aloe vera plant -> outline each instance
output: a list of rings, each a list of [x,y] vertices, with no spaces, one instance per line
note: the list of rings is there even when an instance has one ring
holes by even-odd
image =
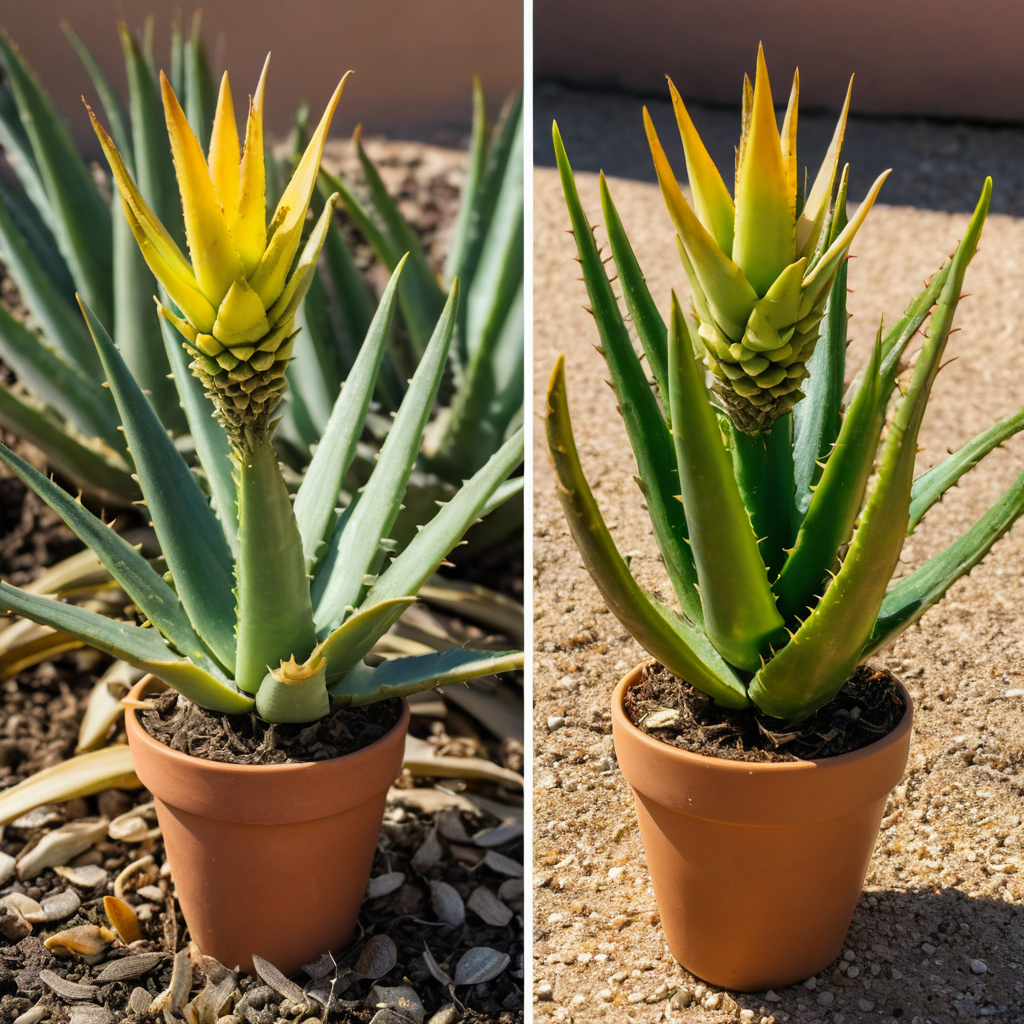
[[[989,179],[957,250],[889,330],[880,329],[858,387],[842,408],[847,328],[845,260],[851,240],[878,192],[880,178],[851,221],[846,218],[847,169],[835,184],[849,95],[825,161],[806,196],[801,194],[796,160],[797,78],[780,137],[761,53],[754,87],[745,81],[743,125],[733,199],[707,154],[677,92],[672,96],[686,154],[693,206],[684,198],[645,112],[649,140],[693,298],[694,316],[685,313],[673,293],[667,326],[656,307],[602,175],[601,202],[615,268],[654,381],[650,381],[635,350],[578,193],[556,125],[553,136],[559,171],[602,349],[638,468],[637,478],[680,610],[664,606],[639,587],[606,528],[579,463],[569,418],[563,358],[555,364],[548,392],[546,430],[561,502],[579,551],[609,607],[643,647],[671,671],[727,708],[757,707],[777,719],[800,720],[833,698],[858,664],[909,626],[979,561],[1024,510],[1024,473],[979,521],[941,553],[892,586],[902,546],[935,501],[983,456],[1024,426],[1024,412],[1000,421],[930,471],[913,476],[919,430],[990,201]],[[901,382],[908,345],[932,314],[908,382]]]
[[[274,413],[283,396],[300,303],[311,283],[331,218],[333,195],[303,245],[303,229],[328,128],[345,81],[340,82],[268,225],[266,216],[262,116],[266,66],[249,107],[243,146],[239,140],[228,79],[224,75],[210,132],[208,159],[168,80],[161,75],[161,91],[191,262],[140,192],[114,140],[89,111],[116,181],[124,216],[162,292],[159,312],[179,333],[199,387],[184,408],[211,494],[208,500],[89,303],[79,298],[169,573],[162,578],[143,556],[52,482],[5,448],[0,458],[47,502],[89,546],[134,603],[146,624],[120,622],[0,583],[0,608],[53,627],[157,676],[203,707],[225,713],[256,711],[272,722],[309,722],[337,707],[364,703],[518,666],[522,653],[463,650],[365,665],[364,656],[394,623],[469,526],[516,490],[504,481],[522,458],[522,431],[510,438],[388,565],[394,545],[389,539],[444,369],[456,321],[459,289],[455,281],[371,475],[340,516],[334,506],[364,425],[392,319],[404,260],[397,265],[325,429],[317,451],[292,503],[273,448]]]

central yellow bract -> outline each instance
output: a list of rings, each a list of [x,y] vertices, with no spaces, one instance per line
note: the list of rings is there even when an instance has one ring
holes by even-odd
[[[150,268],[181,316],[158,301],[159,312],[178,328],[194,361],[190,366],[209,391],[236,445],[252,431],[264,429],[287,387],[285,372],[291,353],[295,314],[307,291],[329,227],[336,195],[329,199],[300,256],[296,257],[329,126],[349,72],[339,83],[267,227],[263,137],[263,107],[268,58],[249,106],[244,145],[240,146],[228,75],[222,78],[207,159],[166,77],[161,73],[163,105],[184,216],[190,262],[140,194],[118,150],[90,108],[89,116],[111,167],[124,212]]]
[[[737,151],[734,198],[711,159],[675,86],[669,82],[676,117],[683,144],[694,208],[685,200],[645,107],[644,120],[661,190],[678,233],[680,256],[690,282],[699,335],[709,367],[716,377],[715,390],[739,428],[753,434],[767,429],[802,397],[799,387],[808,374],[806,364],[815,347],[832,280],[889,172],[881,174],[844,230],[831,233],[829,213],[850,99],[849,89],[829,150],[798,213],[798,172],[796,140],[799,76],[796,72],[781,133],[778,128],[762,48],[758,50],[755,84],[744,78],[742,133]],[[838,191],[844,202],[847,170]]]

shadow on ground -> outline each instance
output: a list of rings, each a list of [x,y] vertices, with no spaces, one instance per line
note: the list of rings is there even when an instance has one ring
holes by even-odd
[[[879,200],[886,204],[952,212],[972,212],[986,174],[994,177],[992,212],[1024,217],[1024,125],[995,125],[910,118],[850,117],[842,158],[851,164],[850,197],[858,203],[880,171],[893,167]],[[550,127],[556,119],[574,169],[651,182],[656,180],[643,128],[642,109],[646,103],[677,175],[685,179],[685,163],[666,88],[663,98],[567,89],[544,83],[536,89],[534,161],[539,166],[554,166]],[[708,150],[725,177],[732,166],[740,125],[740,110],[692,105],[691,114]],[[837,118],[831,113],[801,112],[799,123],[800,152],[814,174],[827,149]],[[851,108],[856,111],[856,87]],[[781,82],[775,86],[783,97]]]

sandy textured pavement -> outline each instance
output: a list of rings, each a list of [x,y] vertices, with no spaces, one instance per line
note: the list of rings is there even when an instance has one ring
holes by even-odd
[[[537,424],[535,513],[535,1010],[538,1020],[695,1021],[890,1022],[936,1024],[990,1016],[1007,1022],[1024,1019],[1024,583],[1024,525],[1018,525],[942,603],[875,660],[906,680],[918,706],[908,774],[893,795],[843,959],[803,986],[747,996],[706,988],[672,960],[663,936],[626,783],[614,763],[608,707],[612,687],[644,654],[604,606],[572,543],[553,491],[553,478]],[[583,465],[621,553],[633,553],[632,566],[641,584],[668,602],[672,594],[632,475],[635,467],[606,377],[581,281],[556,172],[540,167],[535,176],[535,407],[540,410],[554,356],[565,352],[570,406]],[[922,434],[919,467],[929,466],[997,418],[1024,406],[1024,220],[996,213],[988,223],[946,356],[956,357],[939,376]],[[966,214],[882,205],[871,213],[855,244],[850,268],[851,372],[859,363],[882,315],[891,322],[954,246],[968,220]],[[1024,440],[1015,439],[984,462],[930,514],[905,548],[903,572],[915,568],[975,521],[1024,468]],[[654,185],[612,178],[612,194],[662,312],[672,287],[686,291],[667,212]],[[596,174],[579,175],[580,194],[593,222],[599,219]]]

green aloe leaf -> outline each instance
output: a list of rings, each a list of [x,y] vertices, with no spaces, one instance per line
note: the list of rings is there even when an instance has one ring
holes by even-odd
[[[68,434],[66,427],[42,410],[23,401],[5,387],[0,387],[0,425],[47,453],[47,460],[51,468],[66,477],[70,482],[109,507],[126,507],[139,495],[139,488],[128,471],[116,465],[100,451],[86,446]]]
[[[185,246],[183,217],[162,105],[155,77],[138,42],[122,21],[118,25],[129,88],[129,107],[133,145],[132,149],[136,183],[143,197],[181,248]],[[180,88],[176,87],[177,96],[182,94]]]
[[[408,253],[408,262],[399,296],[403,319],[409,332],[414,357],[418,359],[423,353],[445,302],[445,297],[415,234],[402,216],[361,144],[357,142],[356,147],[368,189],[368,199],[365,203],[358,198],[344,179],[320,171],[332,190],[339,192],[346,212],[359,232],[364,236],[389,271],[393,272],[401,258]]]
[[[916,363],[910,386],[888,431],[878,463],[877,482],[867,502],[858,527],[838,575],[791,640],[756,676],[750,686],[750,698],[765,712],[781,719],[804,717],[833,698],[858,663],[871,636],[906,537],[918,433],[959,301],[967,266],[974,255],[990,203],[991,179],[986,180],[979,203],[954,257],[930,324],[929,334]]]
[[[950,586],[973,569],[984,557],[995,542],[1003,536],[1024,512],[1024,473],[1014,483],[980,519],[945,549],[898,583],[885,597],[863,657],[867,657],[892,640],[942,598]]]
[[[0,34],[0,58],[31,144],[52,215],[50,226],[80,292],[102,321],[110,324],[113,314],[112,289],[112,241],[110,213],[102,199],[87,167],[79,154],[69,133],[32,74],[5,34]]]
[[[97,380],[101,380],[99,360],[80,317],[59,292],[52,278],[39,263],[26,238],[20,233],[5,204],[0,201],[0,250],[7,272],[15,283],[32,319],[53,346],[57,348],[68,360]]]
[[[100,99],[109,126],[108,130],[116,145],[128,164],[129,170],[133,170],[131,160],[131,137],[128,126],[128,121],[119,97],[101,66],[92,53],[75,32],[68,21],[62,19],[61,28],[85,68]]]
[[[44,219],[52,232],[54,216],[32,148],[32,144],[22,123],[17,103],[6,83],[0,83],[0,145],[3,149],[6,161],[17,177],[31,203]]]
[[[822,466],[830,455],[841,429],[848,317],[846,296],[848,276],[845,260],[836,272],[820,326],[819,340],[807,364],[809,375],[802,388],[806,399],[797,403],[793,411],[793,453],[796,514],[802,519],[810,505],[813,488],[821,478]],[[827,242],[834,240],[846,225],[846,184],[849,176],[843,175]]]
[[[603,351],[631,446],[636,456],[641,490],[647,502],[657,542],[665,560],[666,568],[684,614],[695,623],[703,623],[703,613],[696,589],[697,576],[688,538],[686,515],[678,501],[680,482],[668,427],[634,349],[591,231],[589,221],[581,205],[570,165],[556,125],[553,129],[554,145],[563,189],[584,277]]]
[[[235,660],[235,611],[233,562],[225,534],[200,487],[128,371],[127,366],[93,312],[84,304],[83,310],[101,358],[110,388],[118,407],[129,448],[133,452],[140,486],[177,592],[189,618],[221,665],[232,673]]]
[[[215,87],[209,65],[201,32],[201,8],[194,12],[189,38],[184,43],[184,79],[186,116],[204,152],[208,150],[214,116],[216,99]]]
[[[469,164],[456,222],[446,256],[442,276],[448,286],[457,277],[468,283],[465,265],[475,221],[479,216],[478,205],[485,172],[489,135],[485,96],[479,75],[473,75],[473,107],[472,130],[469,148]]]
[[[22,382],[37,396],[71,422],[86,438],[101,437],[115,452],[126,453],[124,440],[118,431],[119,420],[116,408],[108,391],[77,367],[49,348],[41,338],[11,315],[4,306],[0,304],[0,354]]]
[[[336,525],[336,509],[342,484],[354,457],[364,426],[376,379],[390,332],[399,282],[404,265],[404,258],[392,274],[354,365],[336,401],[329,421],[295,498],[294,511],[302,541],[307,571],[311,572],[316,565]]]
[[[861,507],[877,449],[888,403],[894,389],[902,355],[939,297],[947,279],[951,265],[948,261],[922,292],[912,300],[902,318],[882,337],[881,330],[860,384],[848,400],[848,407],[839,434],[811,498],[793,549],[788,558],[775,588],[779,598],[779,607],[788,621],[800,616],[824,582],[836,559],[840,546],[848,540]]]
[[[45,219],[23,192],[0,181],[0,198],[17,230],[24,238],[36,260],[53,283],[57,293],[69,306],[74,304],[74,283]]]
[[[950,456],[915,479],[912,491],[908,535],[913,533],[927,512],[959,478],[979,463],[984,456],[1024,428],[1024,410],[1000,420],[971,440]]]
[[[400,510],[400,502],[422,444],[423,434],[444,372],[455,323],[460,288],[456,282],[389,432],[369,480],[334,532],[314,578],[313,595],[317,629],[321,634],[334,628],[343,621],[349,609],[359,606],[382,541],[388,538]]]
[[[239,518],[237,577],[238,612],[236,665],[235,678],[240,689],[255,694],[267,673],[292,657],[303,663],[316,645],[309,583],[301,539],[287,488],[278,465],[276,454],[269,438],[239,454],[238,514]]]
[[[418,592],[420,587],[431,577],[447,554],[452,551],[472,525],[491,510],[499,499],[503,501],[519,490],[522,485],[504,486],[510,473],[519,465],[523,457],[524,432],[522,426],[417,534],[371,587],[363,604],[372,605]]]
[[[782,630],[783,622],[777,610],[751,522],[741,496],[716,413],[711,405],[701,369],[696,361],[678,303],[673,292],[668,344],[668,380],[672,434],[679,468],[682,502],[687,516],[707,636],[730,663],[750,672],[757,669]]]
[[[663,403],[663,411],[667,412],[667,330],[665,323],[646,285],[646,281],[620,219],[603,172],[599,178],[602,207],[609,243],[626,305],[637,332]]]
[[[361,661],[379,639],[386,633],[405,610],[417,600],[415,596],[410,596],[385,600],[359,610],[332,632],[318,649],[317,653],[326,659],[326,675],[329,682],[342,676]]]
[[[637,584],[611,538],[581,468],[573,436],[565,390],[564,357],[558,357],[549,386],[546,423],[548,450],[553,462],[558,486],[558,495],[573,537],[588,569],[610,610],[641,646],[679,677],[685,679],[723,706],[741,708],[749,704],[744,685],[705,634],[653,599]]]
[[[323,434],[329,420],[333,405],[345,376],[339,358],[341,348],[332,323],[326,291],[320,274],[314,274],[310,280],[309,290],[296,312],[292,360],[286,368],[290,392],[300,394],[317,437]]]
[[[178,652],[212,674],[220,674],[203,647],[182,608],[176,595],[142,555],[106,524],[92,514],[66,492],[3,445],[0,445],[0,459],[62,518],[79,539],[92,550],[143,615],[174,645]]]
[[[392,697],[404,697],[443,685],[468,681],[485,675],[521,669],[524,663],[523,652],[484,652],[456,648],[447,651],[416,656],[399,658],[384,662],[375,668],[359,664],[340,681],[329,687],[333,707],[357,706]]]
[[[182,694],[205,708],[226,713],[243,713],[251,709],[252,701],[229,684],[216,678],[186,659],[181,658],[167,646],[156,630],[114,620],[71,604],[29,594],[0,581],[0,609],[18,614],[77,638],[103,652],[152,673],[172,686]]]

